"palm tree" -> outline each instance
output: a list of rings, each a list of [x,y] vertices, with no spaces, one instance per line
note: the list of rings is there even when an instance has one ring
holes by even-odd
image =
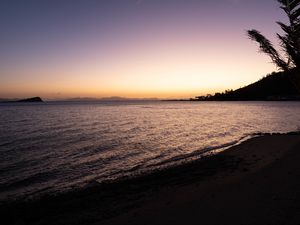
[[[253,29],[247,31],[249,38],[259,43],[260,50],[270,56],[273,63],[275,63],[278,68],[285,71],[290,71],[294,69],[300,71],[300,9],[300,0],[276,0],[280,3],[280,8],[284,10],[289,20],[289,24],[285,24],[281,22],[277,22],[280,26],[284,33],[284,35],[277,34],[281,46],[284,53],[284,57],[276,50],[271,42],[258,31]]]

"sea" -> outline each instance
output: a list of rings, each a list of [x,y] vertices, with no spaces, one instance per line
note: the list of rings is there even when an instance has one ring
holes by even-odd
[[[113,182],[124,177],[139,176],[159,170],[196,160],[207,154],[216,153],[261,133],[282,133],[300,130],[300,102],[182,102],[152,101],[109,101],[105,102],[54,102],[32,103],[0,103],[0,201],[15,199],[32,198],[47,194],[54,195],[76,189],[84,188],[94,184]]]

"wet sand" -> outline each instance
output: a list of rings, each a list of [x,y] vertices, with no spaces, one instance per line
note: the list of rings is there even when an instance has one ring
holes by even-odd
[[[98,185],[82,190],[71,192],[57,196],[50,196],[27,202],[18,202],[2,203],[0,207],[1,224],[300,224],[300,134],[287,134],[285,135],[267,135],[251,139],[237,146],[231,148],[217,155],[142,177],[129,179],[112,184]]]

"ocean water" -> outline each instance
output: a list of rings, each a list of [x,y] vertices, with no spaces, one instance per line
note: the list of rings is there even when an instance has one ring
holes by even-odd
[[[288,132],[300,129],[300,102],[158,102],[92,102],[88,103],[64,102],[56,102],[25,104],[0,104],[0,200],[37,196],[42,194],[64,192],[74,188],[81,188],[96,182],[100,183],[105,181],[118,179],[124,176],[140,174],[198,158],[208,151],[221,149],[235,144],[244,138],[250,137],[256,132]]]

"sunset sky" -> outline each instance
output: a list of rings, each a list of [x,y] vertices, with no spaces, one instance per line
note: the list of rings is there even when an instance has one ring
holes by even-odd
[[[7,0],[0,3],[0,98],[18,98],[40,96],[46,99],[59,99],[73,97],[106,97],[110,96],[176,98],[187,97],[238,88],[255,81],[276,69],[267,56],[258,53],[257,45],[249,40],[246,35],[246,30],[254,28],[260,30],[273,41],[276,33],[281,31],[274,21],[286,21],[275,0],[215,0],[211,1],[193,0],[51,0],[22,1]]]

